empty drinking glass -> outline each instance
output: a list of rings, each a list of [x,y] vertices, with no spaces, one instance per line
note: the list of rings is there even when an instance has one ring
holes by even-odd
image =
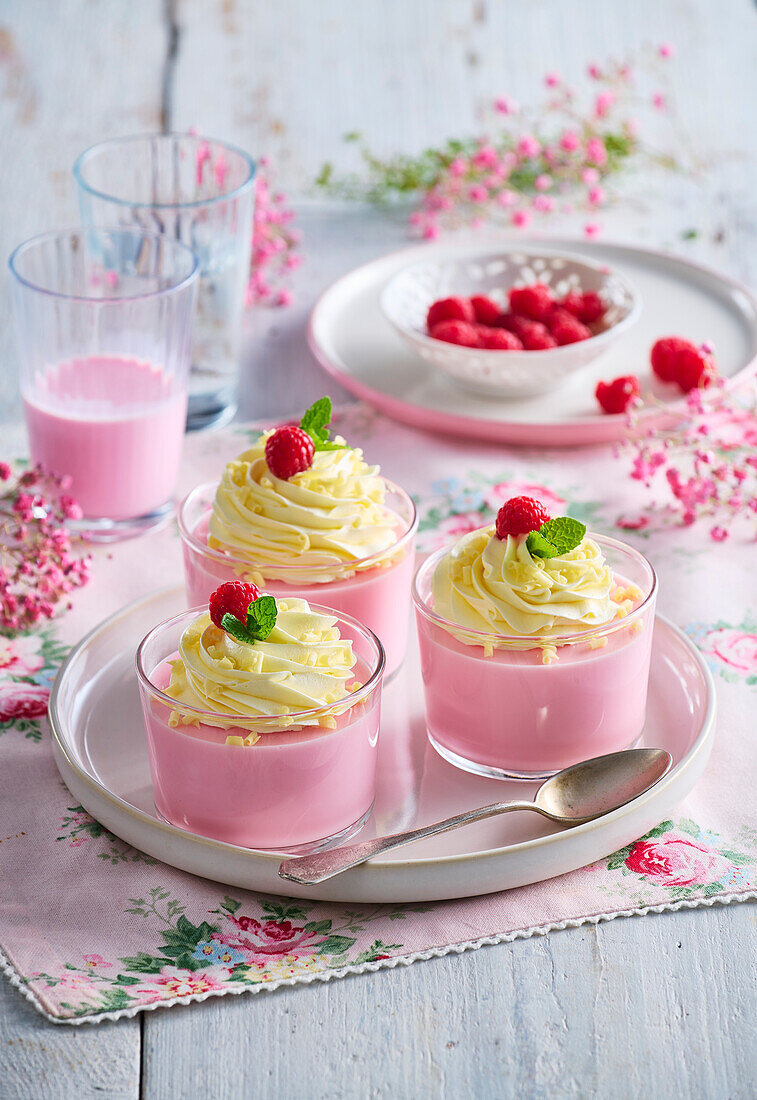
[[[74,167],[83,222],[96,225],[138,225],[182,241],[195,251],[200,271],[187,426],[191,430],[230,419],[236,408],[243,302],[249,271],[252,237],[255,165],[247,154],[222,142],[186,134],[155,134],[114,139],[94,146],[79,156]]]
[[[18,344],[21,388],[33,461],[71,480],[70,491],[84,510],[83,528],[94,538],[109,540],[139,533],[162,521],[171,512],[184,436],[197,265],[194,253],[181,242],[137,229],[77,229],[41,235],[19,246],[9,258]]]

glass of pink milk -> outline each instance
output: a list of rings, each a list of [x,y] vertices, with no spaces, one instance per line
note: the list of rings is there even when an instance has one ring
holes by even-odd
[[[216,719],[228,722],[230,717],[179,704],[165,693],[182,633],[208,606],[197,607],[157,625],[140,643],[135,661],[144,716],[156,812],[167,822],[185,830],[242,847],[296,853],[329,846],[355,834],[368,819],[374,802],[384,651],[376,635],[353,618],[312,603],[311,611],[336,617],[341,638],[351,640],[356,662],[352,675],[361,686],[337,703],[289,715],[295,725],[282,727],[275,717],[245,719],[243,724],[223,729],[208,723]],[[249,738],[252,732],[260,737],[253,745],[226,744],[227,737]],[[171,725],[168,719],[173,711],[194,720],[193,724]],[[334,728],[305,724],[322,716],[333,716]]]
[[[458,637],[462,629],[434,612],[431,583],[437,564],[450,547],[437,551],[420,567],[414,582],[413,595],[419,639],[428,738],[442,757],[461,769],[493,778],[541,779],[579,761],[631,747],[643,734],[657,586],[654,570],[643,556],[627,544],[601,536],[593,536],[620,586],[634,585],[642,593],[627,616],[604,626],[534,638],[481,633],[465,629],[466,642]],[[548,664],[543,661],[545,643],[555,646],[555,658]],[[495,646],[491,656],[485,656],[484,644]]]
[[[20,245],[9,259],[19,357],[21,390],[33,462],[70,479],[70,491],[83,509],[82,527],[91,538],[106,541],[138,534],[161,522],[171,513],[184,436],[194,300],[198,271],[194,253],[181,242],[138,229],[76,229],[45,234]]]
[[[190,604],[206,603],[211,593],[222,583],[235,580],[251,580],[264,586],[266,591],[279,598],[296,597],[326,603],[335,610],[355,617],[378,635],[386,653],[386,678],[394,675],[406,656],[410,614],[410,592],[415,566],[415,540],[419,518],[414,503],[404,490],[385,479],[386,491],[385,506],[396,518],[397,542],[390,547],[364,559],[319,567],[283,564],[264,567],[261,562],[207,546],[208,529],[217,483],[206,483],[195,488],[179,506],[179,527],[182,543],[187,598]]]

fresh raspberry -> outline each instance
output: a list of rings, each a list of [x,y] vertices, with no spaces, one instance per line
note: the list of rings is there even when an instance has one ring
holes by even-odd
[[[716,374],[716,368],[711,355],[695,347],[687,347],[679,350],[674,361],[674,380],[685,394],[696,388],[705,388],[710,385]]]
[[[515,334],[520,339],[525,350],[545,350],[557,346],[546,325],[512,313],[503,313],[498,320],[498,326]]]
[[[473,347],[481,347],[481,341],[478,328],[475,324],[459,320],[444,320],[434,325],[430,332],[432,338],[460,346]]]
[[[562,309],[568,312],[578,320],[582,320],[581,314],[583,309],[583,295],[577,291],[570,291],[560,300],[559,304]]]
[[[493,328],[483,325],[477,326],[482,347],[486,349],[497,350],[523,350],[524,346],[520,339],[513,333],[504,329],[498,328]]]
[[[534,499],[526,496],[512,497],[500,507],[496,519],[496,535],[501,540],[505,540],[508,535],[521,535],[538,529],[551,518],[542,504]]]
[[[581,313],[578,315],[578,319],[585,324],[592,324],[600,320],[604,315],[607,308],[600,295],[595,292],[586,292],[581,295],[582,303]]]
[[[490,297],[483,295],[475,295],[470,298],[470,303],[474,311],[476,319],[480,324],[491,326],[495,324],[501,312],[500,307]]]
[[[603,411],[609,414],[617,414],[625,412],[630,404],[640,393],[640,386],[639,379],[633,375],[618,377],[609,383],[599,382],[595,391],[595,395]]]
[[[427,313],[427,331],[431,333],[432,328],[443,321],[456,320],[472,323],[476,321],[476,314],[473,306],[468,299],[461,297],[450,297],[433,302]]]
[[[675,382],[677,372],[676,365],[679,353],[685,350],[696,352],[695,346],[684,338],[672,336],[659,339],[653,346],[650,353],[650,360],[653,372],[663,382]]]
[[[527,286],[511,288],[508,295],[511,309],[515,313],[537,321],[544,321],[554,305],[554,300],[552,292],[548,286],[542,283],[535,283]]]
[[[557,344],[561,346],[585,340],[592,336],[591,331],[582,323],[567,313],[565,317],[560,317],[556,320],[550,319],[550,331]]]
[[[275,477],[286,480],[298,473],[308,469],[313,465],[314,445],[312,438],[298,426],[288,425],[276,430],[268,439],[265,446],[265,456],[269,470]]]
[[[218,628],[223,629],[222,622],[224,614],[230,614],[242,622],[246,623],[248,609],[251,603],[260,597],[261,593],[255,584],[238,581],[231,581],[223,584],[210,595],[209,602],[209,609],[211,620]]]

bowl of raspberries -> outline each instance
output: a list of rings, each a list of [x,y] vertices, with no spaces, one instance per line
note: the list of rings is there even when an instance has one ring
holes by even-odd
[[[637,293],[623,276],[587,259],[570,254],[516,249],[483,255],[462,255],[411,265],[393,276],[381,294],[381,309],[388,320],[415,352],[468,390],[504,398],[536,395],[550,391],[602,354],[612,342],[636,320],[642,308]]]

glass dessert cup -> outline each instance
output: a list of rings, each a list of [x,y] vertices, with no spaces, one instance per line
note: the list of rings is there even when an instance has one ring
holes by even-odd
[[[341,701],[286,716],[287,727],[276,717],[240,719],[239,725],[222,728],[208,724],[213,718],[228,721],[230,717],[180,704],[165,693],[170,677],[170,661],[176,658],[181,634],[206,608],[196,607],[156,626],[141,642],[136,654],[136,667],[145,724],[156,811],[166,822],[191,832],[242,847],[297,853],[325,848],[355,834],[367,820],[374,802],[381,693],[385,659],[383,648],[374,634],[350,616],[336,615],[341,637],[351,641],[356,659],[353,675],[362,686]],[[168,724],[172,711],[192,719],[192,724]],[[302,724],[323,717],[334,719],[334,728]],[[226,744],[227,737],[258,738],[253,744]],[[335,616],[331,608],[312,605],[312,611]]]
[[[197,487],[181,502],[178,519],[182,544],[187,597],[190,605],[206,603],[211,593],[224,582],[236,580],[253,581],[278,598],[297,597],[320,603],[366,624],[379,638],[386,653],[386,678],[396,672],[405,658],[409,625],[410,592],[415,565],[415,541],[418,519],[414,501],[400,488],[387,480],[386,507],[398,517],[397,541],[392,547],[360,560],[322,567],[307,567],[307,580],[302,580],[303,567],[291,564],[262,567],[253,561],[207,546],[208,523],[218,483],[207,483]]]
[[[547,639],[490,634],[464,629],[434,613],[431,586],[435,569],[449,547],[436,552],[419,569],[412,589],[419,637],[428,739],[442,757],[463,770],[494,778],[542,779],[578,761],[631,747],[643,733],[657,587],[655,572],[640,552],[611,538],[593,536],[620,585],[636,585],[642,596],[626,617],[600,627],[555,633]],[[543,664],[545,642],[555,646],[555,660]],[[492,656],[485,656],[484,644],[494,645]]]

